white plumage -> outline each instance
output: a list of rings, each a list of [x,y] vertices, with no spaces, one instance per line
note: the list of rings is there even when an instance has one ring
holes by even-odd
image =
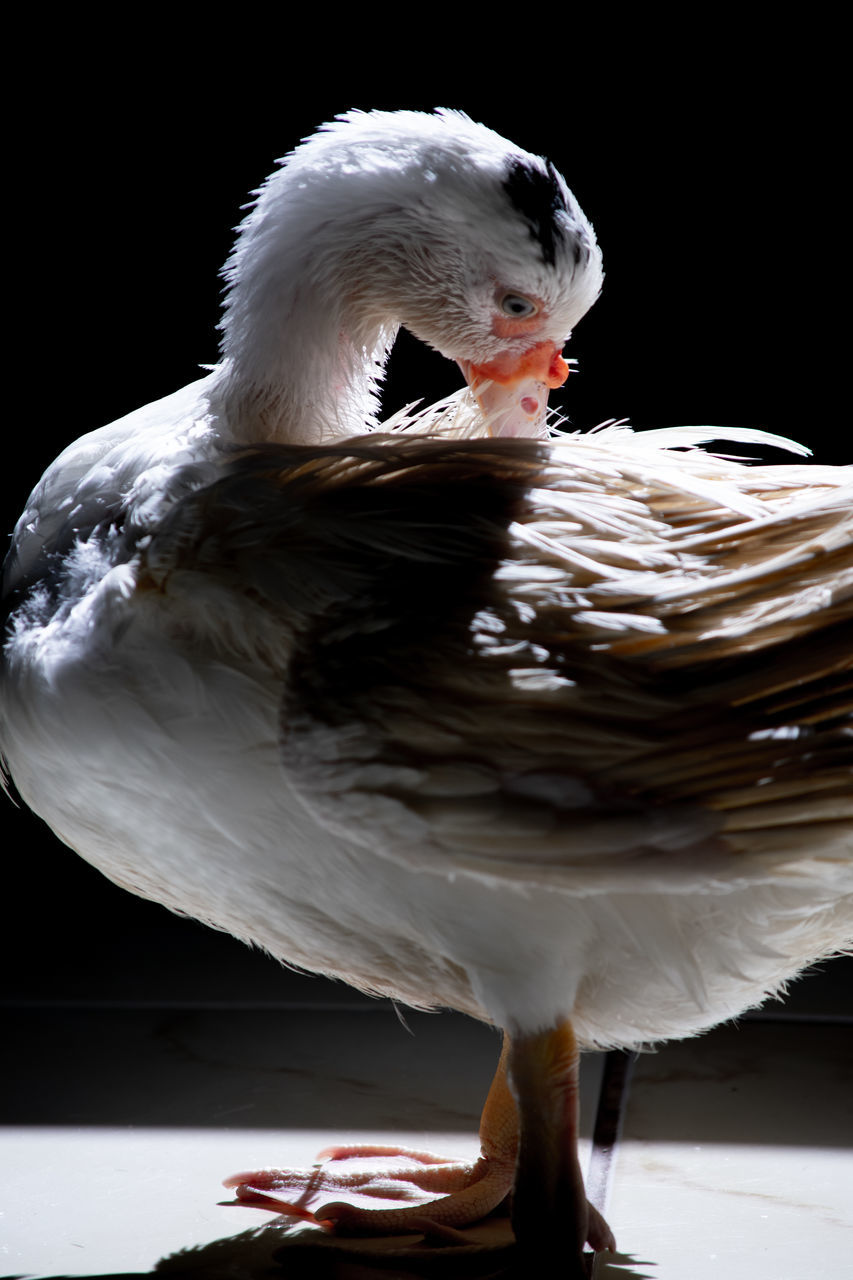
[[[345,116],[300,147],[262,188],[230,262],[222,362],[208,377],[72,444],[44,475],[18,525],[5,581],[12,612],[2,690],[2,749],[19,792],[64,840],[118,883],[262,946],[281,959],[417,1005],[448,1005],[503,1026],[522,1123],[514,1222],[527,1258],[550,1249],[571,1205],[577,1221],[566,1274],[578,1274],[580,1246],[608,1244],[607,1228],[587,1212],[572,1153],[551,1156],[573,1140],[574,1033],[583,1045],[631,1045],[693,1033],[759,1002],[810,961],[849,945],[853,934],[853,788],[850,697],[853,530],[849,469],[801,466],[750,468],[701,453],[698,431],[633,434],[620,427],[546,441],[546,392],[566,376],[560,348],[601,287],[600,257],[589,225],[554,169],[459,114],[374,113]],[[376,386],[399,324],[459,363],[474,390],[393,433],[375,434]],[[465,1219],[453,1197],[431,1216]],[[357,1229],[367,1224],[336,1210],[324,1216]]]

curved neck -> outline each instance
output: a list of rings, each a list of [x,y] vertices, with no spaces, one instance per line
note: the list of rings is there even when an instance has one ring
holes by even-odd
[[[293,181],[286,167],[270,179],[242,229],[225,274],[230,284],[223,322],[222,363],[218,366],[215,393],[234,439],[309,443],[362,433],[376,424],[379,390],[388,353],[399,328],[381,282],[383,273],[377,228],[372,219],[350,217],[327,206],[325,220],[320,220],[302,184]]]

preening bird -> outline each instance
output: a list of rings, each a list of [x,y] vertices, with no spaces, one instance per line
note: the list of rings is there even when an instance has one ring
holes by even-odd
[[[482,1121],[483,1156],[469,1169],[421,1160],[420,1184],[434,1200],[373,1213],[337,1202],[316,1207],[315,1219],[338,1231],[406,1231],[426,1219],[452,1227],[477,1219],[513,1192],[513,1227],[530,1275],[561,1250],[568,1277],[583,1275],[582,1247],[612,1247],[610,1228],[586,1199],[577,1157],[578,1048],[637,1045],[695,1033],[760,1002],[811,961],[849,946],[853,937],[853,739],[851,715],[853,525],[850,469],[802,465],[750,467],[703,452],[697,430],[633,434],[624,427],[548,438],[547,393],[566,378],[563,344],[601,289],[600,255],[590,226],[556,169],[458,113],[351,112],[298,146],[261,188],[229,261],[221,362],[205,378],[71,444],[40,480],[16,529],[5,582],[9,613],[2,687],[2,752],[19,793],[65,842],[120,885],[219,927],[289,963],[416,1006],[457,1008],[504,1029],[504,1048]],[[399,325],[459,364],[471,388],[445,405],[377,429],[377,390]],[[233,1178],[243,1200],[285,1205],[302,1193],[298,1173],[274,1169]],[[330,1164],[318,1183],[322,1194],[344,1185]]]

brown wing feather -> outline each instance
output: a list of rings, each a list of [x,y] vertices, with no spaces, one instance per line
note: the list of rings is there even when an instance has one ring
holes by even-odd
[[[453,852],[456,865],[514,879],[581,869],[591,885],[645,861],[650,888],[658,874],[757,876],[811,856],[853,857],[850,623],[853,619],[853,522],[835,470],[795,468],[740,469],[699,455],[680,458],[583,439],[553,450],[531,442],[371,437],[332,448],[264,447],[235,457],[219,481],[183,505],[148,553],[160,582],[182,568],[214,575],[276,617],[288,635],[282,741],[283,764],[323,821],[365,835],[381,853],[414,860]]]

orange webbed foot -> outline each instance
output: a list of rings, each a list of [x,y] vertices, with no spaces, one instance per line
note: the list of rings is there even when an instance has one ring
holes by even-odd
[[[454,1230],[481,1220],[501,1204],[513,1187],[518,1143],[517,1111],[506,1081],[506,1046],[486,1101],[480,1127],[481,1155],[474,1164],[446,1160],[434,1153],[393,1146],[367,1145],[330,1147],[319,1154],[322,1164],[309,1171],[274,1169],[234,1175],[224,1184],[236,1190],[238,1202],[299,1217],[340,1233],[392,1235],[436,1229]],[[394,1201],[409,1201],[404,1207],[369,1207],[337,1200],[312,1210],[310,1204],[327,1193]],[[334,1167],[347,1162],[382,1159],[383,1166],[368,1168],[355,1164],[345,1169]]]
[[[361,1146],[331,1148],[321,1153],[322,1164],[311,1170],[270,1169],[231,1176],[224,1185],[235,1189],[239,1203],[291,1215],[343,1234],[399,1234],[426,1230],[434,1226],[458,1228],[483,1218],[502,1202],[511,1188],[514,1172],[514,1151],[510,1160],[490,1160],[482,1156],[474,1164],[447,1160],[432,1153],[396,1147]],[[309,1205],[328,1193],[410,1203],[397,1208],[369,1207],[340,1200],[311,1209]],[[360,1162],[367,1158],[375,1162],[367,1169]]]

